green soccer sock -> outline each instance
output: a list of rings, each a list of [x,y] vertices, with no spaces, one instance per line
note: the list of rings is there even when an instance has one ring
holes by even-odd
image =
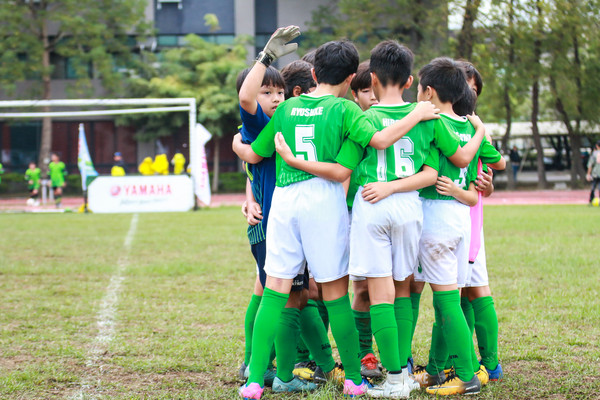
[[[297,353],[295,362],[297,363],[310,361],[310,352],[302,336],[298,338],[297,345]]]
[[[297,342],[300,332],[300,310],[296,308],[284,308],[281,313],[279,324],[275,338],[275,347],[277,358],[277,377],[284,382],[290,382],[293,378],[293,371],[295,362]]]
[[[289,294],[280,293],[267,288],[265,288],[255,321],[252,342],[252,356],[250,362],[250,375],[247,383],[257,383],[264,387],[264,375],[269,359],[278,327],[282,312],[289,297]]]
[[[473,336],[475,323],[475,319],[474,314],[473,307],[471,303],[468,298],[469,297],[462,296],[461,299],[461,308],[463,311],[464,316],[472,336]]]
[[[301,336],[308,347],[316,364],[324,371],[331,371],[335,366],[335,361],[332,356],[332,351],[330,342],[318,311],[317,305],[315,301],[309,300],[307,304],[300,314],[300,318]]]
[[[458,290],[453,290],[449,291],[439,291],[433,293],[434,307],[438,307],[441,315],[441,327],[451,361],[459,378],[464,382],[470,381],[474,375],[471,355],[472,341],[468,327],[460,306],[460,296]]]
[[[255,317],[261,302],[262,296],[258,296],[253,294],[247,308],[244,324],[245,328],[245,351],[244,364],[249,365],[252,347],[252,339]]]
[[[360,360],[358,357],[359,348],[358,339],[358,333],[356,329],[348,294],[336,300],[324,302],[327,307],[328,314],[330,319],[331,329],[337,345],[340,357],[344,367],[346,379],[350,379],[357,385],[361,385],[362,379],[360,372],[361,368]]]
[[[487,368],[491,370],[495,369],[498,364],[498,320],[492,296],[485,296],[472,301],[475,318],[475,327],[479,349],[483,364]]]
[[[409,357],[412,357],[412,344],[419,314],[420,302],[421,297],[421,293],[412,293],[411,291],[410,295],[413,317],[411,332],[411,346],[410,350]]]
[[[387,303],[383,303],[370,306],[371,319],[373,334],[375,337],[383,366],[390,372],[397,372],[401,371],[402,367],[399,357],[398,342],[398,328],[396,324],[396,319],[394,313],[394,305]]]
[[[398,338],[399,360],[403,369],[407,365],[407,361],[411,351],[411,341],[412,337],[411,332],[413,325],[413,314],[411,300],[409,297],[400,297],[395,299],[394,306],[394,310],[397,328]]]
[[[359,339],[359,347],[360,349],[359,356],[361,359],[365,356],[370,353],[374,353],[372,344],[373,344],[372,336],[373,337],[371,326],[371,312],[366,312],[352,310],[355,322],[355,325],[358,331]]]
[[[432,335],[428,363],[426,369],[429,374],[434,375],[444,370],[446,363],[449,359],[448,350],[442,329],[442,317],[439,308],[434,303],[435,321],[432,326]]]
[[[320,315],[326,332],[330,331],[329,330],[329,317],[327,308],[324,302],[324,301],[320,300],[316,301],[318,309],[318,311]]]

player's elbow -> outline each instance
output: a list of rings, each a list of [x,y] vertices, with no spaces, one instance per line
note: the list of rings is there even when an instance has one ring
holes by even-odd
[[[333,176],[333,180],[337,182],[343,183],[349,179],[352,173],[352,170],[347,168],[340,165],[336,170]]]
[[[496,170],[504,170],[506,167],[506,161],[502,156],[499,161],[493,164],[487,164],[491,167]]]
[[[380,133],[382,132],[377,132],[371,139],[369,143],[370,146],[378,150],[384,150],[393,145],[385,136]]]
[[[448,158],[452,163],[454,165],[459,168],[465,168],[468,166],[471,161],[471,159],[463,152],[461,148],[459,148],[456,153],[452,156]]]

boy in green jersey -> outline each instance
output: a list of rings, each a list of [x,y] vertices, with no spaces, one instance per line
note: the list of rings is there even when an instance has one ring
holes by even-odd
[[[358,339],[348,296],[348,245],[347,240],[348,220],[344,190],[340,182],[348,179],[352,170],[360,162],[354,151],[341,150],[343,143],[350,139],[364,148],[368,143],[378,148],[386,148],[399,139],[418,121],[435,117],[434,108],[430,103],[423,103],[408,117],[378,132],[364,116],[356,104],[341,97],[345,95],[358,65],[358,53],[353,45],[345,40],[325,43],[316,50],[313,76],[318,84],[315,92],[288,100],[280,105],[270,121],[251,147],[240,144],[243,150],[236,152],[245,162],[256,163],[275,152],[275,135],[281,133],[279,140],[285,140],[295,156],[285,161],[277,155],[277,186],[274,193],[267,235],[266,288],[256,317],[249,382],[239,391],[242,398],[259,399],[263,393],[262,378],[275,333],[274,327],[288,298],[293,278],[308,264],[316,281],[322,284],[323,297],[328,310],[331,327],[345,371],[344,394],[352,396],[366,393],[367,383],[361,379],[358,355]],[[297,161],[317,161],[311,164],[310,173],[295,167]]]
[[[470,233],[470,222],[469,207],[462,202],[456,201],[455,197],[469,204],[478,202],[473,183],[477,175],[476,164],[483,148],[489,150],[485,139],[470,165],[459,169],[444,157],[440,158],[439,178],[436,184],[423,189],[420,194],[423,199],[423,230],[419,245],[419,255],[420,267],[415,275],[415,280],[428,282],[432,286],[435,314],[435,321],[432,333],[432,347],[430,351],[430,361],[425,370],[416,372],[415,379],[423,386],[428,386],[427,392],[442,395],[479,393],[482,381],[487,381],[485,369],[480,370],[478,365],[474,365],[472,356],[474,349],[465,318],[461,308],[458,287],[463,287],[468,278],[469,269],[468,256]],[[441,109],[441,121],[464,143],[474,136],[475,130],[467,118],[457,116],[451,106],[466,97],[474,101],[474,95],[466,82],[465,73],[458,63],[448,58],[437,58],[420,70],[419,75],[418,99],[431,101]],[[448,357],[453,361],[454,371],[446,378],[443,370]],[[492,147],[499,161],[502,156]],[[460,192],[453,191],[454,185],[460,188]]]
[[[25,173],[25,179],[28,183],[28,189],[30,192],[30,197],[27,201],[27,205],[39,205],[38,197],[40,185],[40,179],[41,171],[37,167],[35,162],[30,162],[28,168]]]
[[[56,153],[51,154],[51,161],[48,166],[51,183],[54,193],[55,203],[57,208],[61,207],[62,193],[63,189],[66,185],[65,181],[65,177],[67,173],[65,165],[60,159]]]

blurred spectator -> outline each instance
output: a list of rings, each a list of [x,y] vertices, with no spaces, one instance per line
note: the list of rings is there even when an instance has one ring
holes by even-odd
[[[125,164],[123,160],[122,155],[120,152],[115,152],[114,155],[113,159],[114,161],[113,166],[111,169],[111,176],[125,176],[126,174],[125,168]]]
[[[514,180],[516,181],[517,179],[517,174],[520,167],[521,159],[521,157],[516,146],[512,146],[514,147],[510,150],[510,152],[509,156],[512,168]]]

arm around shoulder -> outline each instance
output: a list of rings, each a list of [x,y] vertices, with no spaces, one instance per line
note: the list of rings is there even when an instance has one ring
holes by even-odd
[[[255,153],[250,145],[242,142],[241,134],[239,133],[234,136],[232,144],[232,148],[238,157],[244,161],[251,164],[256,164],[263,160],[263,157]]]

